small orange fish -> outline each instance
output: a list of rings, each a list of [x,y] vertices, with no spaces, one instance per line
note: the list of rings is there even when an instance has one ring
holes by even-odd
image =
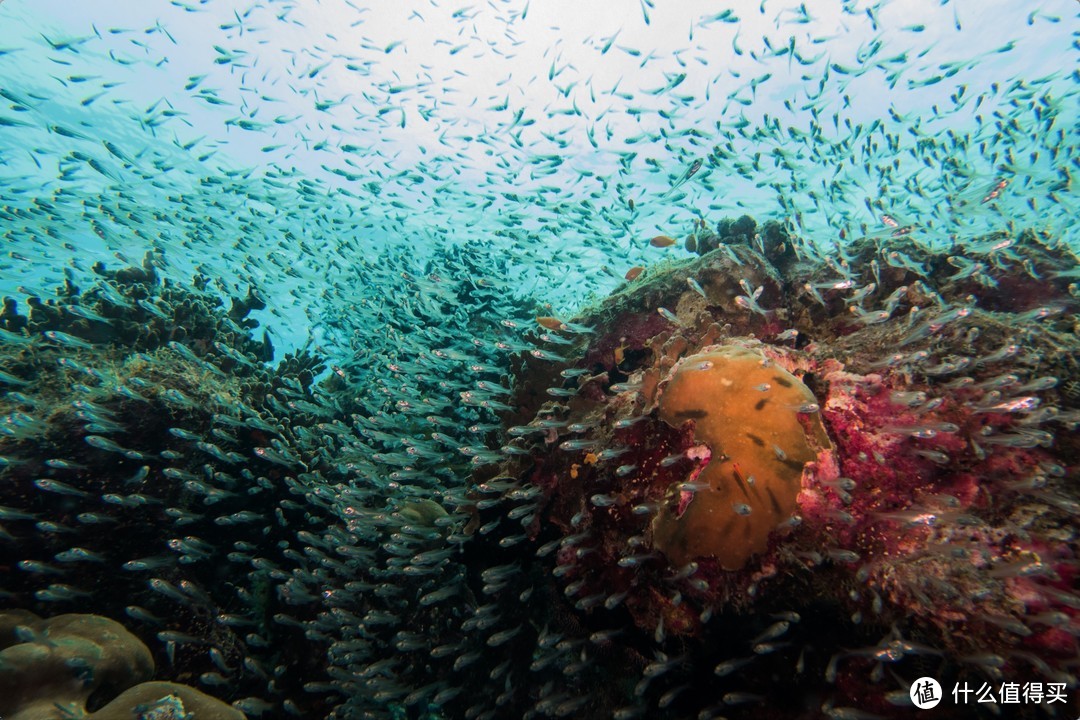
[[[543,327],[550,330],[566,330],[567,326],[560,320],[554,317],[546,316],[536,317],[536,322]]]
[[[613,353],[616,367],[620,365],[623,361],[625,357],[625,345],[621,345],[614,348],[614,352]]]
[[[639,277],[644,270],[644,267],[640,266],[635,266],[628,270],[624,277],[628,281],[632,281]]]
[[[677,242],[672,238],[665,235],[658,235],[650,240],[651,245],[658,248],[665,248],[673,245]]]

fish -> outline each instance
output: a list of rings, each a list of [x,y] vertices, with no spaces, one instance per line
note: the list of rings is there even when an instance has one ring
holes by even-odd
[[[650,245],[657,248],[665,248],[676,244],[677,240],[665,235],[659,235],[652,238],[649,242]]]
[[[100,554],[83,548],[73,547],[68,550],[59,552],[54,556],[57,562],[71,563],[78,562],[89,562],[102,563],[106,562],[106,558]]]
[[[0,506],[0,520],[12,521],[15,520],[36,520],[38,516],[36,514],[27,512],[19,509],[5,506]]]
[[[125,455],[133,459],[142,459],[144,456],[140,453],[124,448],[114,441],[108,438],[98,435],[86,435],[83,440],[90,446],[104,451],[113,452]]]
[[[768,317],[770,311],[765,309],[757,302],[764,289],[764,285],[756,288],[751,288],[744,280],[743,289],[749,294],[736,296],[734,300],[735,304],[739,307],[748,310],[752,313]]]
[[[666,197],[682,186],[696,174],[700,170],[703,165],[704,160],[701,158],[695,158],[689,165],[684,172],[680,175],[678,179],[674,181],[668,189],[661,197]]]
[[[68,312],[83,319],[99,322],[107,324],[111,324],[113,321],[87,308],[77,305],[65,305],[64,309]]]
[[[35,480],[34,485],[43,490],[54,493],[75,497],[89,497],[93,494],[62,482],[45,478]]]
[[[567,329],[567,325],[562,321],[554,317],[546,316],[536,317],[536,321],[540,326],[550,330],[563,330]]]
[[[85,350],[91,350],[95,347],[93,344],[70,334],[54,330],[44,331],[42,336],[53,342],[66,347]]]
[[[660,307],[656,311],[669,322],[676,325],[682,325],[677,315],[673,312],[666,308]]]
[[[30,384],[30,382],[5,371],[0,371],[0,382],[13,386],[26,386]]]

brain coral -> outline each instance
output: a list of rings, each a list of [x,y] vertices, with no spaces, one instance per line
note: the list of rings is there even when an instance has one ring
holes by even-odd
[[[138,638],[117,622],[93,614],[65,614],[46,619],[24,610],[0,612],[0,718],[7,720],[68,720],[73,717],[95,720],[242,720],[244,713],[191,687],[171,682],[148,682],[156,669],[150,651]]]

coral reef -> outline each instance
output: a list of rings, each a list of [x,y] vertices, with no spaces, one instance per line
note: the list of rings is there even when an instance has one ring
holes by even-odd
[[[424,301],[401,314],[379,338],[344,338],[362,343],[348,359],[328,367],[321,352],[308,348],[286,354],[274,367],[266,363],[268,344],[251,338],[253,299],[234,301],[232,312],[209,289],[220,285],[198,275],[189,288],[158,277],[151,254],[141,266],[112,271],[99,264],[96,280],[80,290],[72,279],[51,298],[29,302],[29,314],[9,297],[0,316],[0,476],[0,566],[9,569],[0,588],[3,604],[44,614],[90,610],[105,617],[130,618],[130,631],[150,648],[160,677],[197,686],[249,716],[326,717],[345,702],[341,715],[379,716],[386,699],[355,691],[354,664],[372,656],[377,641],[360,620],[395,594],[378,564],[382,532],[416,533],[417,542],[432,543],[466,521],[449,518],[442,494],[418,484],[465,482],[478,462],[494,455],[480,444],[495,431],[493,396],[478,392],[458,408],[432,399],[446,395],[444,379],[459,371],[496,381],[510,351],[488,346],[427,356],[421,343],[402,334],[410,318],[427,317],[426,343],[453,338],[438,326],[446,313],[460,313],[463,322],[479,323],[478,306],[524,325],[532,306],[507,302],[504,289],[489,282],[448,281],[402,257],[388,257],[372,268],[407,277]],[[466,269],[477,263],[478,248],[459,248],[440,260]],[[407,420],[414,432],[407,446],[387,421],[388,410]],[[190,713],[202,700],[178,684],[172,692]],[[151,705],[161,698],[140,686],[134,702]],[[416,383],[409,402],[392,400],[407,383]],[[363,282],[375,298],[387,281]],[[326,317],[327,332],[337,332],[337,320]],[[153,716],[178,710],[166,702]]]
[[[910,683],[926,675],[942,681],[945,702],[925,718],[1080,718],[1080,345],[1077,201],[1080,149],[1077,2],[867,1],[563,3],[547,2],[86,2],[0,0],[0,651],[0,718],[167,720],[194,716],[347,720],[915,720]],[[980,697],[950,702],[957,683]],[[1023,703],[1001,697],[1029,682]]]
[[[26,611],[0,612],[0,716],[14,720],[60,720],[67,718],[166,720],[239,720],[244,714],[190,687],[172,683],[146,682],[154,674],[154,663],[148,648],[119,623],[96,615],[66,614],[44,619]]]
[[[735,238],[695,260],[654,269],[566,327],[563,335],[576,344],[559,362],[528,357],[508,420],[518,454],[481,476],[476,525],[497,566],[497,547],[535,542],[540,570],[499,565],[484,592],[488,597],[537,596],[531,621],[494,599],[500,623],[530,622],[515,638],[571,678],[559,691],[497,703],[542,714],[600,717],[622,704],[615,717],[744,716],[763,717],[897,715],[909,701],[906,686],[933,662],[944,684],[1031,680],[1073,687],[1072,660],[1077,655],[1077,542],[1072,518],[1080,506],[1070,481],[1080,412],[1064,388],[1076,382],[1076,331],[1064,268],[1076,267],[1070,252],[1028,232],[1006,246],[982,237],[951,251],[952,276],[941,279],[942,256],[900,235],[855,243],[855,257],[836,263],[792,262],[788,247],[774,247],[779,266],[766,259],[764,237]],[[638,673],[637,687],[612,686],[604,699],[586,698],[590,680]],[[763,503],[746,482],[752,474],[754,489],[791,484],[790,492]],[[793,677],[793,693],[772,693],[775,677]],[[1016,290],[979,301],[974,292],[1003,286]],[[702,701],[701,683],[708,683],[714,706]],[[741,356],[747,364],[727,372],[724,365]],[[984,709],[954,708],[965,718]]]
[[[153,681],[142,683],[126,690],[100,710],[87,716],[95,720],[184,720],[241,720],[245,717],[243,713],[191,687],[174,683]]]
[[[999,238],[977,239],[943,257],[902,235],[855,242],[850,259],[817,261],[779,241],[736,233],[699,258],[652,267],[571,322],[508,297],[507,286],[471,278],[485,250],[467,245],[438,260],[467,281],[452,281],[403,257],[365,265],[354,283],[375,292],[403,278],[408,290],[385,308],[386,328],[378,337],[357,337],[344,318],[327,315],[324,332],[353,351],[336,365],[314,347],[267,365],[268,344],[256,341],[200,279],[188,289],[157,278],[152,259],[128,273],[104,269],[84,292],[71,280],[52,299],[4,305],[0,442],[5,604],[45,615],[78,609],[128,619],[165,679],[202,687],[248,716],[413,717],[755,718],[905,716],[908,684],[929,666],[944,684],[1031,680],[1071,688],[1077,647],[1075,429],[1078,423],[1075,304],[1062,263],[1076,260],[1030,232],[1003,248]],[[147,718],[192,713],[201,701],[175,684],[126,695]],[[790,678],[790,693],[775,693],[777,677]]]
[[[140,267],[110,271],[98,264],[99,281],[81,293],[72,283],[54,298],[28,300],[29,314],[21,314],[14,300],[5,301],[2,378],[9,391],[0,400],[0,446],[5,484],[0,499],[4,564],[12,569],[3,585],[5,604],[43,614],[90,609],[105,617],[130,618],[132,631],[151,648],[162,677],[201,686],[255,715],[286,706],[294,712],[325,713],[325,695],[303,692],[300,686],[327,678],[320,669],[325,643],[306,639],[295,616],[309,597],[278,588],[288,580],[289,539],[308,526],[331,526],[336,519],[289,498],[305,496],[309,469],[340,473],[318,454],[313,429],[337,411],[313,383],[323,367],[319,358],[304,352],[287,356],[276,369],[263,364],[268,347],[249,336],[253,322],[238,325],[244,314],[225,307],[198,277],[191,289],[158,278],[150,254]],[[286,704],[290,693],[305,698],[300,705]],[[287,666],[304,674],[286,675]]]
[[[84,715],[89,699],[100,706],[102,700],[152,677],[154,666],[149,650],[120,624],[100,616],[67,614],[44,620],[27,611],[11,611],[0,614],[0,711],[2,717],[26,720],[31,718],[62,717],[65,712],[75,716]]]

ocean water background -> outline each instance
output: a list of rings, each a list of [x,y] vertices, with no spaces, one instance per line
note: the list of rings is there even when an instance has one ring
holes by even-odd
[[[356,304],[347,271],[387,249],[419,259],[446,245],[478,240],[506,260],[491,275],[511,293],[528,293],[565,316],[616,286],[627,268],[664,257],[646,241],[658,232],[682,238],[698,217],[710,223],[743,213],[779,219],[827,254],[848,239],[885,229],[882,215],[916,227],[915,239],[936,246],[995,230],[1041,228],[1076,246],[1078,41],[1076,3],[952,2],[735,3],[573,2],[412,3],[44,2],[6,1],[0,8],[0,70],[4,89],[0,144],[3,205],[31,212],[6,218],[1,292],[18,296],[17,288],[48,293],[68,266],[81,276],[96,259],[116,266],[115,252],[136,262],[152,243],[164,251],[166,276],[187,280],[199,266],[235,295],[251,285],[269,301],[259,320],[272,329],[279,352],[313,342],[331,346],[319,320]],[[669,190],[696,158],[705,161],[700,172],[674,191]],[[379,323],[358,310],[347,313],[358,330]],[[993,205],[980,202],[1003,179],[1008,187]]]

